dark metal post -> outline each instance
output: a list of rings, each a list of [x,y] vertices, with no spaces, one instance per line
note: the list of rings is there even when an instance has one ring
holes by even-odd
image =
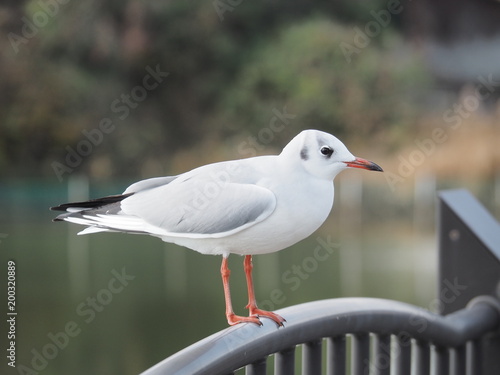
[[[303,345],[303,353],[302,360],[303,358],[302,367],[302,374],[310,374],[312,375],[321,374],[322,364],[321,355],[322,357],[322,340],[318,340],[310,342]]]
[[[391,336],[387,334],[383,335],[374,335],[374,350],[373,348],[374,353],[371,364],[373,375],[390,375],[391,369],[391,357],[392,353],[391,346]]]
[[[369,356],[370,352],[369,345],[370,341],[369,335],[365,333],[366,334],[358,334],[352,336],[351,349],[352,349],[351,356],[351,371],[353,375],[364,375],[369,373],[370,360]]]
[[[343,334],[342,336],[332,337],[328,338],[328,344],[327,367],[327,375],[345,375],[346,371],[346,338]]]
[[[290,347],[275,354],[275,374],[278,375],[289,375],[287,374],[294,375],[295,373],[295,346]]]
[[[440,193],[439,264],[438,296],[441,307],[441,313],[445,315],[464,308],[474,298],[482,295],[490,296],[498,300],[500,296],[500,225],[486,209],[466,190],[451,190]],[[482,365],[484,375],[500,374],[500,336],[498,332],[481,339],[482,352],[480,361]]]

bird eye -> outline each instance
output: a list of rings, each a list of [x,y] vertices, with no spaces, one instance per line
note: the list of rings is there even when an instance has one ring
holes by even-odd
[[[333,154],[334,150],[331,148],[327,146],[323,146],[320,150],[321,154],[329,157],[330,156]]]

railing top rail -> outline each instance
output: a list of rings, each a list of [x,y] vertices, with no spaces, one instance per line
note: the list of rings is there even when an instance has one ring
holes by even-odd
[[[250,323],[227,328],[200,341],[164,360],[143,373],[142,375],[179,374],[207,374],[228,373],[253,362],[267,355],[282,351],[298,344],[305,343],[326,337],[333,337],[349,334],[369,333],[384,334],[404,334],[410,337],[444,347],[455,347],[477,338],[497,327],[500,321],[500,310],[495,299],[491,297],[480,297],[465,309],[444,317],[406,303],[382,299],[366,298],[346,298],[325,300],[306,303],[282,309],[278,312],[288,320],[284,328],[277,328],[275,323],[262,318],[263,326],[259,327]]]

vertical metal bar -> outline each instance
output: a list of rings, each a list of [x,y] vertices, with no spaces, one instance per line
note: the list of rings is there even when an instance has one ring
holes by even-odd
[[[369,334],[357,334],[352,336],[352,348],[351,365],[351,369],[352,375],[366,375],[369,371],[370,366],[369,359]]]
[[[394,343],[394,349],[393,353],[394,357],[394,365],[395,375],[403,375],[410,374],[411,368],[411,338],[405,333],[402,332],[395,336]]]
[[[430,348],[429,344],[421,341],[415,341],[414,346],[414,354],[413,361],[414,375],[426,375],[430,374]]]
[[[266,357],[263,358],[253,363],[246,366],[245,369],[245,375],[266,375]]]
[[[450,375],[466,375],[466,351],[465,344],[456,348],[451,349],[450,356]]]
[[[306,374],[317,375],[315,374],[321,375],[322,359],[321,360],[322,352],[322,340],[317,340],[315,341],[306,343],[303,345],[302,360],[302,373]]]
[[[372,375],[390,375],[391,365],[391,335],[374,335],[373,351],[371,361]]]
[[[274,365],[275,371],[275,375],[294,375],[295,371],[295,346],[282,351],[275,354],[275,360]]]
[[[433,346],[431,358],[431,363],[432,371],[433,375],[448,375],[449,371],[449,352],[447,348],[443,347]]]
[[[466,375],[482,375],[481,356],[481,340],[474,340],[476,341],[471,341],[467,343],[467,348]]]
[[[327,338],[327,375],[346,375],[346,340],[345,336],[337,336],[339,337]]]

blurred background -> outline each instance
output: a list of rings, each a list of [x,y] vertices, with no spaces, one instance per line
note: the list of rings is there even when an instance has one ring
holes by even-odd
[[[348,170],[336,179],[336,202],[331,217],[315,235],[285,251],[254,258],[257,297],[262,308],[275,309],[317,299],[357,296],[391,298],[430,308],[435,307],[437,278],[436,203],[439,189],[468,188],[496,217],[500,217],[500,64],[500,4],[496,1],[293,1],[198,0],[184,1],[122,1],[17,0],[0,4],[0,266],[2,302],[7,300],[6,273],[9,259],[17,264],[16,371],[1,362],[7,373],[84,374],[137,374],[175,352],[227,326],[218,257],[205,256],[149,237],[118,234],[75,235],[82,228],[66,223],[51,223],[55,215],[47,208],[66,202],[120,193],[131,183],[147,177],[177,174],[206,163],[279,152],[290,139],[303,129],[314,128],[337,134],[355,155],[375,161],[384,168],[384,174]],[[243,314],[247,298],[241,257],[231,256],[233,303],[237,313]],[[334,250],[320,259],[314,256],[317,245]],[[9,346],[3,321],[1,341],[3,351]]]

